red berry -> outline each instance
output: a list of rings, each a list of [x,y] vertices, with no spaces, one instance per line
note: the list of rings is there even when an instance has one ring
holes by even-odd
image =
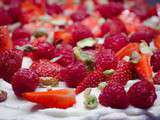
[[[7,25],[12,23],[13,21],[12,17],[10,16],[12,15],[9,15],[8,11],[1,8],[0,11],[0,25]]]
[[[67,66],[75,61],[75,59],[72,47],[69,45],[62,45],[56,49],[55,52],[55,57],[59,57],[60,55],[60,57],[56,62],[65,67],[66,66]]]
[[[102,91],[99,97],[99,100],[100,104],[101,104],[107,107],[109,106],[113,108],[116,108],[123,109],[128,107],[129,103],[126,91],[125,92],[124,86],[118,83],[114,82],[110,83],[102,90]]]
[[[65,81],[68,87],[75,87],[83,80],[87,73],[85,66],[83,63],[76,61],[78,62],[73,63],[69,65],[65,68],[61,70],[60,74],[61,78]]]
[[[114,51],[110,50],[112,49],[107,49],[101,48],[97,51],[96,56],[96,61],[95,66],[96,64],[96,69],[102,71],[111,69],[115,69],[117,65],[117,61]]]
[[[125,34],[119,33],[121,34],[117,34],[110,37],[106,37],[105,40],[104,45],[106,49],[111,49],[116,52],[118,52],[118,51],[129,43],[128,40],[127,36]]]
[[[101,26],[101,31],[103,35],[107,34],[107,33],[111,35],[122,33],[127,33],[127,32],[126,28],[124,24],[121,20],[117,18],[112,18],[114,19],[107,19],[105,23]]]
[[[0,51],[0,77],[9,82],[11,82],[11,78],[14,73],[20,68],[22,63],[23,53],[21,51],[13,50],[7,50],[3,51]]]
[[[33,70],[29,69],[21,69],[19,70],[13,75],[12,80],[12,87],[15,94],[15,95],[20,97],[21,95],[22,97],[22,93],[29,92],[30,92],[34,91],[37,87],[39,83],[39,79],[38,76]]]
[[[50,14],[50,15],[63,13],[63,9],[62,6],[56,3],[52,3],[54,4],[47,4],[46,7],[47,13]]]
[[[77,86],[76,91],[77,95],[78,94],[85,90],[86,88],[93,87],[97,87],[99,83],[100,83],[105,81],[105,77],[103,73],[98,71],[94,71],[90,73],[81,81],[83,82],[79,82],[81,83]]]
[[[85,19],[88,15],[86,12],[87,11],[82,10],[78,10],[80,11],[77,11],[71,14],[71,19],[75,22],[79,22]]]
[[[151,58],[151,64],[153,67],[154,72],[158,72],[156,71],[160,70],[160,50],[158,50],[154,52]]]
[[[33,47],[37,48],[35,49],[37,50],[33,51],[33,59],[37,60],[38,59],[52,59],[54,56],[55,47],[49,43],[47,42],[38,41],[35,43],[33,43]]]
[[[158,73],[154,76],[153,80],[154,84],[159,84],[160,86],[160,71],[158,71]]]
[[[153,84],[147,81],[142,81],[142,80],[136,83],[132,86],[131,87],[128,92],[129,102],[130,100],[131,105],[135,106],[136,107],[146,109],[150,107],[154,104],[154,102],[157,97],[155,90],[155,88]]]
[[[29,40],[31,36],[30,33],[29,33],[23,29],[19,28],[18,28],[14,30],[12,34],[12,40],[15,41],[13,40],[24,39]]]
[[[110,81],[113,82],[117,82],[123,85],[127,84],[128,81],[132,79],[132,74],[131,69],[132,67],[130,63],[123,60],[122,60],[118,62],[116,70],[114,74],[110,77]]]
[[[93,37],[93,35],[90,29],[86,26],[79,23],[76,24],[71,27],[73,27],[72,30],[73,44],[74,45],[76,45],[76,41],[77,43],[78,41],[89,37]]]
[[[124,8],[122,3],[111,2],[107,4],[103,4],[99,5],[98,10],[99,12],[102,16],[103,17],[107,19],[107,18],[111,18],[116,16],[120,14]]]
[[[32,63],[31,69],[35,70],[35,71],[38,75],[40,77],[55,77],[53,78],[57,77],[55,78],[59,77],[60,70],[63,68],[58,64],[50,61],[46,59],[41,59],[38,61],[36,61]]]

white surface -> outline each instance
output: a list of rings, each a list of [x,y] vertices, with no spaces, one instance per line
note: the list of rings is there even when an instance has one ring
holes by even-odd
[[[11,85],[2,80],[0,80],[0,88],[7,91],[8,93],[8,97],[7,101],[0,103],[0,120],[160,120],[160,86],[156,86],[157,92],[157,96],[158,94],[155,104],[150,109],[146,110],[139,109],[134,107],[130,106],[126,109],[123,110],[119,109],[113,109],[109,107],[104,107],[100,105],[95,109],[93,110],[86,110],[83,104],[83,93],[77,96],[77,102],[74,106],[70,108],[65,110],[61,109],[49,108],[51,109],[36,109],[36,104],[22,100],[17,99],[14,94],[12,90]],[[92,90],[92,94],[96,94],[98,97],[99,91],[99,90],[95,88]],[[126,85],[126,89],[127,91],[128,87],[132,85],[135,81],[131,81]],[[62,83],[58,89],[65,87]],[[26,59],[24,59],[24,63],[27,60],[28,62],[31,60]],[[46,89],[37,89],[37,91],[44,90]],[[27,67],[27,65],[23,63],[23,66]]]

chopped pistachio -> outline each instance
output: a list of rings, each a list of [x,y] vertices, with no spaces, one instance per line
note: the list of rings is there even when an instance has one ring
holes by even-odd
[[[85,107],[89,109],[93,109],[97,107],[98,105],[98,101],[96,97],[97,96],[90,95],[86,97],[84,103]]]
[[[94,46],[96,43],[96,41],[92,38],[87,38],[85,39],[84,39],[78,42],[77,45],[77,46],[81,48],[90,47]]]
[[[106,75],[111,75],[116,72],[115,71],[114,69],[109,69],[111,70],[105,70],[103,73]]]
[[[133,51],[131,55],[130,61],[134,64],[140,63],[138,62],[141,60],[141,56],[139,55],[140,54],[135,51]]]
[[[40,86],[43,87],[51,86],[54,87],[58,85],[59,81],[59,80],[52,77],[42,77],[38,78],[40,79]]]
[[[99,91],[100,90],[103,90],[107,85],[107,83],[105,82],[101,82],[98,86]]]

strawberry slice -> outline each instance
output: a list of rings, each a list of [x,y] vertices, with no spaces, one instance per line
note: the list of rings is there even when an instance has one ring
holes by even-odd
[[[116,53],[116,57],[119,59],[121,59],[126,56],[131,56],[132,52],[135,51],[139,52],[139,44],[137,43],[130,43],[121,49]]]
[[[23,96],[26,100],[36,103],[40,104],[46,107],[53,108],[61,108],[65,109],[72,106],[76,103],[75,94],[75,92],[73,90],[69,89],[60,89],[58,90],[53,90],[45,92],[32,92],[24,93]]]
[[[0,50],[12,49],[10,48],[12,48],[12,44],[9,34],[8,27],[6,26],[0,26]]]
[[[160,35],[158,35],[154,40],[154,44],[156,48],[160,49]]]
[[[151,57],[147,55],[143,54],[141,54],[141,59],[138,64],[135,65],[135,68],[138,75],[142,80],[147,80],[151,82],[152,82],[152,78],[151,80],[152,76],[152,68],[150,63],[150,59]]]

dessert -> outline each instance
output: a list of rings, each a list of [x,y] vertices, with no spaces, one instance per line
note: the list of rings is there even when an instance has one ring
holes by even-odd
[[[59,2],[47,0],[23,0],[25,1],[17,0],[2,0],[0,3],[0,12],[3,12],[0,16],[0,65],[0,112],[2,113],[0,119],[5,120],[30,120],[43,119],[49,120],[53,119],[66,120],[70,119],[77,120],[98,119],[102,120],[106,119],[113,120],[137,120],[160,119],[160,114],[159,112],[160,106],[159,102],[160,98],[160,79],[159,56],[160,30],[159,11],[160,5],[149,6],[144,0],[126,1],[108,0],[110,1],[94,0],[78,1],[68,0]]]

